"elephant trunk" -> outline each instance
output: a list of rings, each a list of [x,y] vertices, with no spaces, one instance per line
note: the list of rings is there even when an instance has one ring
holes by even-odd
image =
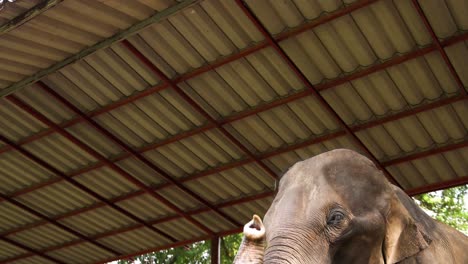
[[[326,248],[322,248],[323,243],[304,238],[302,234],[295,234],[288,231],[280,230],[281,231],[277,231],[277,235],[270,240],[264,256],[264,264],[319,264],[332,263],[328,258],[328,254],[325,254]]]
[[[258,264],[263,263],[264,252],[265,248],[265,229],[263,224],[259,216],[254,215],[252,220],[244,226],[244,237],[233,264]]]

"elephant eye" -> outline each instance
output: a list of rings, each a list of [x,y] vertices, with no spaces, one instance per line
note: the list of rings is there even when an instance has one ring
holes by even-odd
[[[345,216],[343,212],[338,210],[332,210],[329,214],[329,215],[327,219],[327,225],[337,225],[341,223],[344,220]]]

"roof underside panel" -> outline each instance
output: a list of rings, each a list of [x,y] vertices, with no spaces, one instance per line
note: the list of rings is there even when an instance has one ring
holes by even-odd
[[[468,166],[466,162],[468,159],[468,148],[464,148],[447,152],[441,154],[429,156],[429,157],[399,164],[389,167],[389,169],[392,173],[405,188],[416,188],[440,182],[453,180],[468,175]],[[411,177],[404,176],[406,175],[411,175]]]
[[[309,138],[329,133],[338,129],[338,125],[332,119],[317,102],[313,97],[307,97],[272,109],[231,123],[228,127],[238,138],[242,142],[250,148],[254,152],[266,152],[302,141]]]
[[[2,100],[2,104],[0,104],[0,133],[5,136],[14,141],[19,141],[19,140],[37,133],[42,130],[46,128],[46,126],[26,113],[26,112],[13,105],[9,102]]]
[[[5,260],[11,258],[27,253],[27,251],[20,248],[12,245],[9,243],[2,241],[0,241],[0,260]]]
[[[463,102],[438,108],[424,112],[415,115],[358,132],[357,136],[369,147],[376,157],[383,161],[388,160],[429,149],[438,146],[447,145],[466,140],[468,133],[468,126],[466,126],[468,119],[468,114],[466,107],[466,103]]]
[[[23,226],[25,226],[31,223],[39,221],[39,218],[29,213],[22,210],[7,202],[0,203],[0,214],[2,217],[0,220],[0,233],[4,234],[3,233],[9,230]]]
[[[50,224],[47,224],[28,230],[16,233],[10,238],[16,241],[31,248],[38,250],[42,250],[50,247],[59,245],[76,240],[77,238],[73,235],[64,231],[57,227]]]
[[[10,194],[16,191],[36,185],[39,183],[56,178],[52,173],[33,162],[21,154],[15,151],[10,151],[5,153],[0,154],[0,175],[2,183],[0,187],[3,193]]]
[[[216,118],[228,116],[257,106],[294,93],[304,88],[297,78],[271,47],[267,48],[246,57],[222,66],[213,71],[201,75],[191,79],[180,85],[196,102],[204,106],[205,110]]]
[[[168,240],[152,232],[146,228],[138,229],[126,232],[120,234],[99,239],[97,241],[117,249],[120,252],[128,254],[134,252],[142,251],[151,247],[159,247],[169,242]],[[192,228],[196,230],[196,227],[192,226]],[[191,226],[188,224],[184,226]],[[100,259],[105,259],[101,257]]]
[[[451,0],[449,1],[440,2],[420,1],[420,4],[430,23],[437,37],[442,39],[447,38],[457,33],[468,29],[468,18],[463,14],[466,9],[466,4],[462,1],[455,1]]]
[[[16,200],[36,210],[36,211],[48,216],[56,216],[72,210],[74,210],[88,206],[94,203],[95,199],[85,193],[81,190],[66,182],[63,182],[54,184],[20,196]]]
[[[56,263],[56,262],[43,258],[44,257],[32,256],[34,257],[29,257],[17,260],[13,263],[20,264],[28,264],[33,263],[48,264],[52,264]]]
[[[179,133],[201,125],[205,122],[203,118],[192,109],[189,105],[184,103],[179,96],[172,91],[168,90],[160,93],[149,96],[130,104],[120,107],[109,112],[96,117],[96,121],[106,129],[114,134],[126,144],[136,148],[140,148],[146,145],[160,141]]]
[[[40,0],[32,0],[28,1],[20,1],[16,3],[12,4],[8,3],[4,6],[2,11],[0,14],[0,25],[3,25],[9,22],[10,20],[27,11],[34,6],[41,2]]]
[[[450,60],[464,85],[465,89],[468,89],[468,66],[463,58],[467,58],[465,57],[468,56],[468,41],[464,41],[466,42],[461,42],[445,48],[445,50],[450,59]]]
[[[264,191],[273,188],[274,182],[268,174],[257,165],[253,163],[246,165],[214,174],[198,179],[196,179],[186,183],[188,187],[212,203],[219,203],[220,201],[243,197]]]
[[[322,92],[322,94],[328,102],[348,125],[365,122],[369,120],[404,110],[433,101],[457,94],[459,91],[455,81],[446,68],[442,59],[438,53],[434,52],[424,56],[351,81],[347,83]]]
[[[468,19],[464,1],[420,1],[418,5],[406,0],[311,0],[256,0],[232,1],[203,0],[61,1],[17,25],[14,19],[43,1],[18,1],[0,11],[1,34],[0,41],[0,216],[0,263],[49,263],[53,260],[69,263],[99,263],[236,231],[255,214],[264,215],[271,203],[281,175],[297,162],[336,148],[352,149],[377,161],[384,172],[410,194],[468,183],[468,64]],[[18,87],[14,94],[2,97]]]
[[[228,163],[241,158],[242,154],[239,149],[223,136],[218,130],[214,129],[201,134],[178,141],[161,147],[155,150],[145,152],[144,155],[151,161],[174,177],[183,177],[187,175],[198,173],[220,165]]]
[[[129,3],[114,3],[106,1],[99,1],[87,0],[85,1],[66,1],[47,11],[22,26],[3,35],[0,41],[2,60],[0,67],[4,73],[3,68],[7,72],[0,77],[0,83],[2,88],[33,74],[39,70],[46,68],[62,60],[119,32],[144,19],[177,3],[176,1],[167,0],[156,3],[149,3],[149,1],[133,1]],[[14,7],[7,6],[8,14],[2,14],[2,19],[12,18],[41,1],[21,1],[29,4],[15,4]]]
[[[130,226],[134,224],[133,221],[123,216],[114,210],[108,207],[101,207],[94,210],[81,213],[77,215],[60,220],[61,223],[79,232],[88,236],[94,236],[114,230]]]
[[[222,57],[227,56],[254,43],[261,41],[263,38],[256,28],[247,22],[247,18],[233,1],[224,1],[208,0],[192,6],[173,16],[161,23],[155,24],[129,39],[141,52],[169,77],[189,72],[207,63],[212,62]]]
[[[96,262],[102,259],[106,259],[114,256],[114,255],[89,243],[81,243],[72,247],[68,247],[58,250],[52,251],[47,254],[66,263],[91,263]]]
[[[230,216],[239,221],[246,221],[243,219],[250,219],[255,214],[260,215],[264,215],[268,209],[273,199],[272,195],[271,197],[260,199],[246,203],[239,204],[222,210],[230,215]]]
[[[319,143],[296,149],[295,150],[278,155],[272,157],[267,160],[267,164],[276,172],[281,175],[285,173],[289,168],[297,162],[303,160],[307,159],[314,156],[327,151],[339,148],[344,148],[351,149],[356,151],[361,152],[359,148],[355,144],[348,136],[344,136],[333,139],[324,141]]]

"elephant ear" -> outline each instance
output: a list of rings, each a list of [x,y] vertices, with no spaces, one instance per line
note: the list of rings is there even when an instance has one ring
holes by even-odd
[[[397,263],[405,259],[415,255],[429,246],[432,240],[427,231],[427,226],[425,217],[427,216],[401,189],[395,188],[395,195],[392,197],[390,210],[387,216],[387,228],[384,243],[384,250],[385,263]]]

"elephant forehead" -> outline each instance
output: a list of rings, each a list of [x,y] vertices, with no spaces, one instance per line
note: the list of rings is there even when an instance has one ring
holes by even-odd
[[[347,183],[353,183],[373,181],[381,181],[379,172],[373,163],[367,157],[363,156],[356,152],[349,150],[340,149],[327,152],[297,163],[291,167],[289,171],[284,175],[281,181],[287,184],[292,184],[296,183],[305,184],[309,183],[314,184],[324,184],[323,179],[329,183],[339,183],[343,181]]]
[[[304,190],[305,195],[304,199],[309,200],[320,199],[321,201],[330,200],[346,200],[350,203],[358,202],[358,206],[362,206],[359,201],[367,200],[371,197],[378,197],[391,187],[384,176],[374,165],[369,159],[353,151],[347,150],[337,150],[325,153],[295,164],[283,177],[280,184],[280,193],[296,193],[299,189]]]

